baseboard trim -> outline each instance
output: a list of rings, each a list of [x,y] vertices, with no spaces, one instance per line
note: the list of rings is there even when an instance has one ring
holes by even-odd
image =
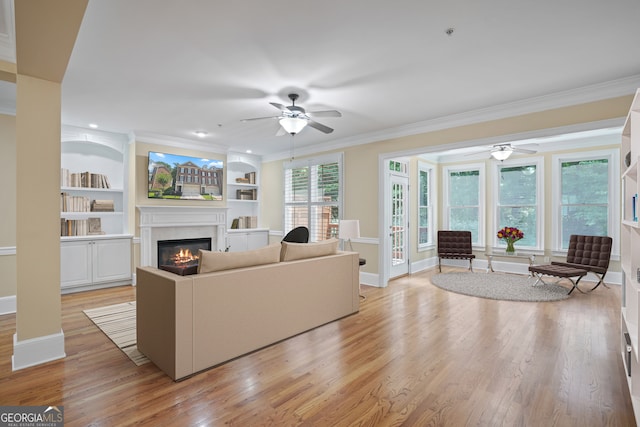
[[[12,296],[2,297],[0,297],[0,315],[11,314],[12,314],[16,312],[16,297],[17,296],[13,295]]]
[[[58,333],[54,334],[21,341],[17,341],[17,333],[13,337],[13,345],[14,353],[12,357],[12,370],[14,371],[42,364],[51,361],[66,357],[64,346],[64,334],[62,330]]]
[[[378,274],[364,272],[360,272],[360,283],[365,285],[377,287],[380,287],[379,282],[379,278]]]

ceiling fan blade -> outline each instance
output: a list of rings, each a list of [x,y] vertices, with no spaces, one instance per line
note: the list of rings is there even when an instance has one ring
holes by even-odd
[[[306,114],[311,117],[342,117],[342,115],[339,111],[335,110],[325,110],[321,111],[307,112]]]
[[[512,147],[512,151],[520,153],[531,154],[537,153],[537,151],[535,150],[520,148],[516,147]]]
[[[254,118],[242,119],[241,122],[245,122],[252,121],[270,119],[278,119],[281,117],[279,116],[267,116],[265,117],[260,117]]]
[[[322,132],[327,134],[333,132],[333,129],[329,127],[309,119],[307,122],[308,125]]]
[[[287,107],[282,104],[277,103],[273,102],[270,102],[271,105],[279,109],[280,111],[289,113],[291,112]]]

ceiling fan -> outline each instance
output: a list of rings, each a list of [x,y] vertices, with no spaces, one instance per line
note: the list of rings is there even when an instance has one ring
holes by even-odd
[[[515,147],[508,143],[502,144],[497,144],[492,147],[490,151],[490,156],[498,160],[503,161],[507,159],[514,153],[533,154],[537,152],[536,150],[528,149],[519,147]]]
[[[300,132],[307,125],[327,134],[333,132],[333,129],[314,120],[311,118],[318,117],[341,117],[342,115],[338,110],[329,110],[310,112],[306,112],[304,108],[295,105],[295,101],[300,97],[295,93],[291,93],[287,95],[293,105],[287,106],[273,102],[269,103],[279,109],[281,114],[276,116],[252,118],[241,120],[244,122],[256,120],[271,119],[277,119],[281,127],[276,135],[283,135],[287,133],[294,135]]]

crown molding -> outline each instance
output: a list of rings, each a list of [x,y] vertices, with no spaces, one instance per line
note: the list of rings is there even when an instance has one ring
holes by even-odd
[[[640,73],[632,76],[588,86],[512,102],[423,121],[384,130],[336,140],[323,145],[320,151],[317,146],[303,147],[296,150],[296,156],[312,155],[321,151],[329,151],[402,137],[495,120],[559,108],[567,107],[622,96],[633,95],[640,86]],[[285,159],[290,157],[290,151],[282,151],[269,155],[263,155],[263,161],[272,161]]]

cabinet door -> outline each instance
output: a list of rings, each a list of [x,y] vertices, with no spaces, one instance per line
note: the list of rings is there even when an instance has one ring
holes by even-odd
[[[98,240],[93,243],[93,282],[95,283],[119,280],[126,280],[131,278],[131,239],[109,239],[107,240]]]
[[[229,252],[235,252],[246,251],[248,248],[247,233],[231,233],[227,235],[227,240],[229,248]]]
[[[90,284],[92,280],[91,267],[91,253],[92,246],[90,241],[70,241],[68,242],[62,242],[60,255],[61,261],[61,288],[66,288]]]
[[[247,246],[249,250],[256,249],[263,247],[268,245],[268,231],[257,231],[255,232],[249,232],[247,236]]]

